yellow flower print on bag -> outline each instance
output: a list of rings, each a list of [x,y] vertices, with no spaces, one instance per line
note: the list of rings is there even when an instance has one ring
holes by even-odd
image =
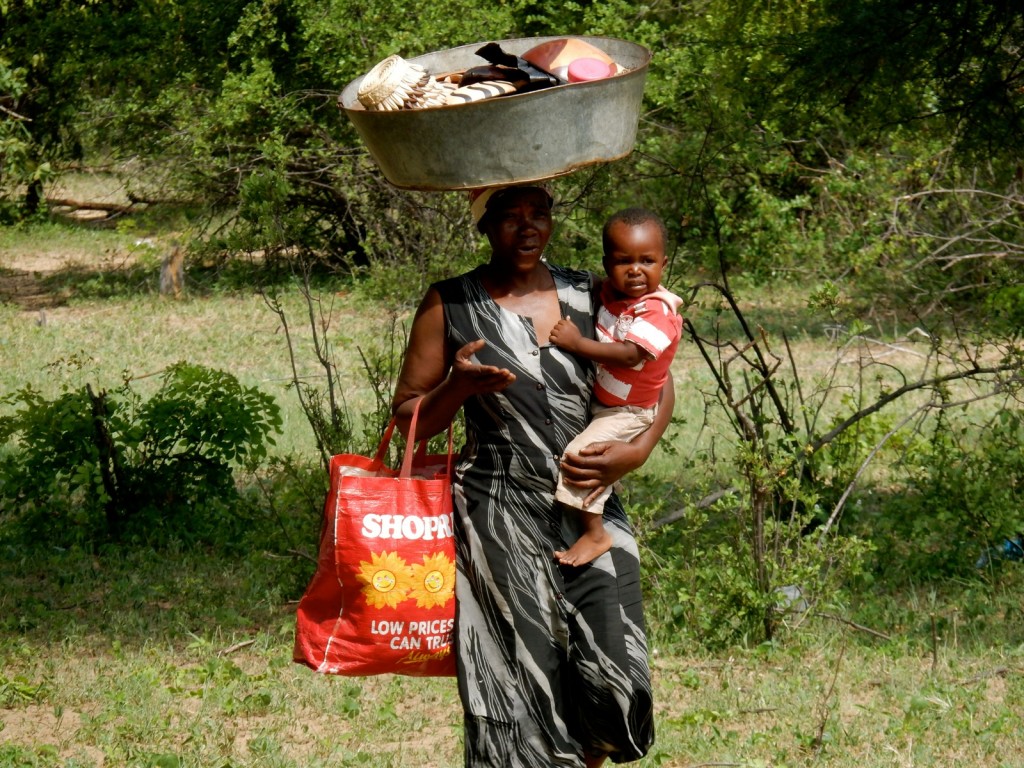
[[[436,606],[443,606],[454,596],[455,570],[455,563],[442,553],[423,556],[423,565],[411,565],[411,586],[408,597],[415,599],[418,607],[432,608]]]
[[[406,599],[414,583],[411,569],[397,553],[384,551],[379,554],[371,554],[371,562],[361,561],[359,571],[356,575],[357,580],[364,585],[361,591],[370,606],[379,609],[386,607],[395,607]]]

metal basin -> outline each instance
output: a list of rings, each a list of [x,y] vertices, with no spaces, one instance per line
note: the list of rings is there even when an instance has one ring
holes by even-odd
[[[562,175],[592,164],[612,161],[628,155],[634,146],[645,81],[651,55],[644,46],[612,38],[576,36],[606,52],[626,71],[609,78],[555,86],[537,91],[487,99],[466,104],[395,111],[366,111],[356,98],[363,76],[343,88],[338,104],[348,116],[387,180],[398,188],[422,190],[453,190],[536,181]],[[434,74],[460,71],[486,62],[474,52],[486,43],[475,43],[408,59]],[[546,41],[562,39],[563,36],[512,39],[496,41],[508,53],[519,55]]]

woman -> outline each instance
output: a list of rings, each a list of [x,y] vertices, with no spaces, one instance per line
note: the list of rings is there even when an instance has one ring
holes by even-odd
[[[576,540],[575,520],[555,515],[553,496],[560,466],[568,479],[597,492],[645,461],[670,420],[674,399],[669,381],[655,425],[630,443],[598,443],[579,456],[561,456],[565,444],[586,424],[593,373],[589,363],[546,343],[553,325],[568,316],[586,333],[593,333],[593,275],[549,265],[541,259],[552,230],[551,197],[543,187],[523,186],[489,190],[474,202],[474,214],[492,249],[489,262],[464,275],[432,285],[416,313],[393,405],[399,424],[407,428],[415,399],[422,397],[417,436],[439,433],[463,407],[467,436],[453,487],[457,535],[457,652],[459,689],[465,716],[465,765],[526,768],[600,766],[609,756],[615,763],[640,759],[653,742],[652,702],[640,590],[638,550],[623,510],[614,495],[606,507],[605,522],[614,540],[612,549],[582,569],[558,565],[551,554]]]

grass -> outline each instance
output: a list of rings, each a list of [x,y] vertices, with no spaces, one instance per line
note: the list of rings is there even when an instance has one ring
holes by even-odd
[[[246,539],[200,550],[121,548],[58,551],[45,543],[0,539],[0,768],[193,767],[197,768],[346,766],[446,768],[461,765],[461,716],[453,679],[325,678],[290,661],[295,604],[311,574],[312,563],[287,551],[315,549],[315,520],[304,543]],[[640,766],[773,768],[823,764],[840,768],[884,766],[1019,766],[1024,747],[1024,627],[1019,596],[1024,583],[1021,564],[1007,563],[998,579],[925,584],[861,582],[836,604],[788,616],[775,643],[737,642],[710,652],[668,621],[651,626],[658,740]],[[155,292],[160,249],[137,244],[138,232],[42,228],[26,233],[0,232],[0,271],[27,268],[50,273],[48,287],[64,292],[62,304],[29,311],[14,303],[0,304],[0,395],[29,384],[51,395],[65,386],[115,387],[126,371],[144,388],[168,365],[181,360],[223,369],[275,396],[286,418],[278,453],[313,459],[313,439],[294,392],[285,341],[276,317],[252,291],[194,291],[182,301],[167,300]],[[630,497],[638,507],[682,505],[708,478],[693,476],[698,451],[727,458],[733,439],[721,420],[708,423],[700,394],[714,384],[692,345],[682,347],[675,366],[680,428],[640,473]],[[349,407],[355,414],[373,408],[359,352],[385,342],[378,317],[366,312],[358,296],[334,288],[324,293],[332,304],[331,334]],[[745,294],[752,315],[785,329],[810,379],[825,372],[837,353],[793,293]],[[293,286],[279,292],[296,338],[299,375],[317,381],[304,302]],[[671,610],[672,574],[701,564],[672,562],[670,553],[647,551],[649,600]]]
[[[292,606],[271,579],[260,578],[260,557],[237,562],[197,555],[128,552],[122,561],[70,552],[13,567],[9,552],[4,559],[3,635],[0,639],[0,766],[25,766],[358,766],[446,768],[461,765],[460,715],[453,679],[326,678],[291,662]],[[887,641],[826,618],[794,616],[784,642],[711,653],[666,654],[656,647],[653,658],[658,736],[656,747],[638,766],[863,766],[1015,766],[1024,745],[1024,645],[988,646],[969,641],[969,627],[925,643],[897,631]]]

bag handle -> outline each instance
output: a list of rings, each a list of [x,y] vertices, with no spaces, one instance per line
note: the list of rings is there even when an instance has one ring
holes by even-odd
[[[382,436],[377,452],[374,457],[372,464],[372,468],[374,471],[378,470],[383,466],[384,462],[396,424],[394,416],[389,423],[385,431]]]
[[[419,410],[422,397],[416,399],[410,423],[409,432],[399,476],[403,478],[408,478],[412,476],[412,469],[414,465],[424,465],[426,457],[427,440],[416,441],[415,437]],[[373,460],[373,469],[378,469],[383,466],[386,456],[397,422],[393,416],[383,435],[377,452]],[[453,458],[453,434],[452,423],[448,424],[447,474],[451,477]]]
[[[417,443],[415,438],[419,409],[423,398],[421,397],[416,400],[410,423],[407,443],[399,477],[404,478],[411,477],[413,464],[417,463],[421,464],[425,463],[427,440],[422,440]],[[448,426],[448,437],[447,460],[446,465],[448,477],[451,477],[453,454],[453,437],[452,422]],[[388,435],[390,439],[391,426]],[[414,463],[414,454],[417,461]]]

